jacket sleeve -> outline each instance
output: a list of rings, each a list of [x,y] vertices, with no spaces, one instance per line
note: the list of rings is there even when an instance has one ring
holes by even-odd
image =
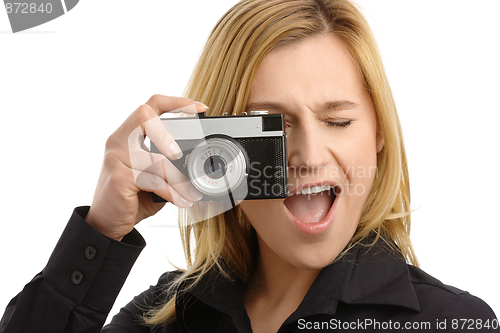
[[[20,332],[24,333],[35,332],[100,332],[107,316],[135,261],[146,244],[143,238],[135,229],[123,238],[121,242],[108,238],[97,231],[84,220],[90,207],[84,206],[75,209],[45,268],[28,283],[20,293],[10,301],[0,322],[0,333]]]
[[[437,327],[435,332],[451,332],[455,333],[460,332],[500,332],[500,324],[495,314],[488,304],[479,298],[474,296],[467,292],[458,294],[455,298],[450,300],[442,310],[436,323]]]

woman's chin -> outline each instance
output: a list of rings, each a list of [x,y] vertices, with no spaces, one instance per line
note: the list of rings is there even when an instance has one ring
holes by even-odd
[[[319,270],[331,264],[338,256],[342,251],[345,246],[333,246],[331,244],[318,244],[303,246],[299,245],[284,251],[287,253],[282,253],[280,256],[290,264],[297,268],[307,270]]]
[[[326,260],[317,260],[317,257],[316,260],[313,262],[309,260],[299,260],[298,259],[296,263],[293,263],[295,267],[296,267],[303,270],[320,270],[332,263],[335,258]]]

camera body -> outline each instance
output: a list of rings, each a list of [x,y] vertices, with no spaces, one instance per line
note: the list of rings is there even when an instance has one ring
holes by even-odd
[[[286,198],[288,194],[287,180],[288,174],[286,139],[282,114],[269,114],[265,111],[253,111],[248,115],[216,116],[207,117],[202,112],[193,117],[161,118],[162,123],[184,153],[181,159],[170,162],[190,180],[193,186],[203,193],[203,201],[237,201],[253,199],[267,199]],[[163,198],[153,194],[153,202],[166,202]],[[151,152],[158,153],[160,152],[151,141]]]

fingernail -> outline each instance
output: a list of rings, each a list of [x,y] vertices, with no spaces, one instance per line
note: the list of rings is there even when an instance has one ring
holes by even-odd
[[[169,152],[173,158],[178,159],[180,159],[183,155],[183,154],[180,148],[177,143],[173,142],[169,147]]]
[[[203,194],[193,187],[191,187],[189,191],[189,195],[196,201],[198,201],[202,199],[203,198]]]
[[[205,111],[209,109],[210,108],[206,105],[200,102],[195,101],[194,104],[198,106],[200,106],[205,109]]]
[[[180,197],[180,200],[183,206],[186,206],[181,208],[188,208],[193,206],[193,202],[191,202],[182,197]]]

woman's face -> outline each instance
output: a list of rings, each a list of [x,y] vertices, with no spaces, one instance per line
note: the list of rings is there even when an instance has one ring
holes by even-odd
[[[258,70],[251,88],[247,110],[267,110],[271,113],[280,113],[284,115],[287,137],[289,172],[289,197],[285,199],[252,200],[239,203],[257,232],[261,256],[266,255],[281,259],[298,268],[309,269],[319,269],[331,263],[347,244],[355,232],[363,207],[371,188],[376,173],[377,153],[383,148],[383,140],[379,134],[377,118],[371,98],[353,60],[340,39],[332,34],[315,37],[276,49],[266,56]],[[312,187],[312,191],[326,189],[316,194],[295,193],[300,189]],[[319,185],[330,185],[332,189],[326,190],[329,186],[315,187]]]

